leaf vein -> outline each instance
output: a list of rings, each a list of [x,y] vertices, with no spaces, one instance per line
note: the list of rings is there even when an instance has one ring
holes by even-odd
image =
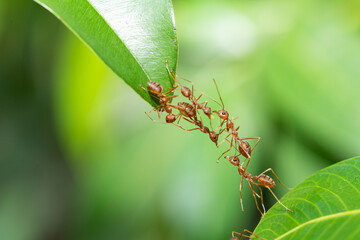
[[[356,210],[349,211],[328,215],[313,219],[307,222],[303,223],[292,229],[280,236],[274,239],[281,239],[290,234],[310,224],[320,222],[323,220],[333,219],[339,217],[343,217],[343,216],[360,214],[360,209],[356,209]]]

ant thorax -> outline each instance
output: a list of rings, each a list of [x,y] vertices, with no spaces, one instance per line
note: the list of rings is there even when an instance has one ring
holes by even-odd
[[[238,138],[238,131],[234,130],[232,130],[231,134],[235,137],[233,138]]]
[[[226,125],[227,131],[229,131],[229,129],[233,129],[234,127],[234,125],[232,121],[231,120],[227,120]]]

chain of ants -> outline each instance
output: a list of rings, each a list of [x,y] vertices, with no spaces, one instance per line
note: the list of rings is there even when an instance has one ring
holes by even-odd
[[[272,178],[264,173],[271,171],[282,186],[290,190],[280,180],[273,170],[269,168],[258,175],[254,176],[247,172],[247,168],[251,159],[251,153],[260,141],[260,137],[255,137],[239,138],[238,133],[239,127],[234,127],[234,118],[230,119],[228,111],[224,109],[224,105],[215,80],[213,80],[220,98],[221,104],[205,94],[194,89],[194,84],[189,80],[182,78],[181,79],[188,82],[192,85],[192,89],[181,84],[178,79],[179,77],[172,72],[168,70],[175,83],[173,87],[168,92],[163,92],[163,87],[157,82],[147,82],[147,89],[141,86],[145,90],[149,92],[152,97],[158,99],[160,103],[158,107],[150,111],[147,115],[153,122],[160,122],[150,118],[150,114],[153,110],[157,110],[159,120],[162,112],[166,112],[165,123],[172,124],[186,131],[193,131],[198,130],[209,135],[210,140],[215,143],[218,147],[225,141],[230,143],[229,149],[222,153],[217,162],[222,156],[233,148],[239,154],[232,156],[224,156],[230,163],[238,168],[239,175],[241,176],[240,187],[240,199],[242,211],[244,211],[242,199],[243,178],[247,181],[255,201],[257,208],[263,217],[266,211],[263,201],[263,195],[262,188],[267,188],[278,202],[288,211],[294,212],[287,207],[279,200],[271,189],[276,185]],[[215,113],[221,120],[221,123],[215,130],[210,130],[203,122],[200,112],[201,110],[210,120],[210,127],[213,129],[211,121],[214,118],[211,113]],[[258,237],[264,239],[264,238],[254,235],[249,231],[245,229],[241,233],[233,232],[231,240],[240,239],[242,236],[250,238]],[[217,111],[213,111],[208,105],[207,101],[200,103],[199,101],[202,96],[205,96],[219,105],[221,109]],[[175,91],[180,91],[182,96],[189,100],[189,102],[179,102],[175,105],[171,104],[169,100],[177,97],[180,95],[173,95]],[[181,118],[197,127],[190,129],[186,129],[179,124]],[[218,143],[219,137],[225,130],[228,134],[219,145]],[[252,149],[247,140],[256,139],[257,141]],[[257,198],[260,198],[263,211],[260,209]],[[242,156],[246,159],[240,164],[239,156]],[[259,189],[260,195],[254,190],[253,185]],[[195,91],[201,94],[197,97],[194,96]],[[173,109],[178,110],[178,114],[173,114]],[[250,236],[245,234],[250,232]],[[231,136],[231,140],[227,139]]]

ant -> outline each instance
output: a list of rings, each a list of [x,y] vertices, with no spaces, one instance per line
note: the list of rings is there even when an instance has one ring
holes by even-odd
[[[139,86],[143,89],[150,92],[153,95],[160,100],[160,105],[156,108],[158,115],[158,116],[160,120],[161,113],[164,109],[168,114],[166,117],[166,122],[171,123],[172,123],[176,120],[176,116],[172,113],[172,106],[169,102],[168,100],[176,97],[179,95],[166,95],[173,92],[174,92],[177,87],[177,86],[173,87],[172,89],[167,92],[163,93],[163,89],[162,85],[156,82],[148,82],[147,85],[147,89],[146,89],[141,85]],[[145,114],[150,118],[150,119],[154,121],[149,115],[151,112],[152,110],[148,113]]]
[[[197,114],[196,109],[193,105],[185,102],[179,102],[176,106],[169,103],[168,99],[172,98],[177,97],[177,95],[165,96],[167,94],[174,91],[177,87],[177,86],[172,89],[167,93],[163,93],[163,88],[159,83],[153,82],[149,82],[147,85],[150,93],[157,95],[160,99],[160,103],[161,103],[160,107],[165,109],[168,114],[166,117],[166,123],[172,123],[177,126],[187,131],[197,130],[198,129],[204,133],[208,133],[211,140],[217,145],[218,138],[218,134],[214,131],[210,131],[207,127],[202,124],[202,122],[197,119],[196,114]],[[188,121],[195,124],[198,128],[187,130],[179,125],[174,123],[177,115],[172,114],[172,108],[178,109],[180,118],[179,119],[183,118]],[[153,120],[147,112],[147,116],[153,121],[156,122],[158,121]],[[189,120],[181,116],[187,117],[191,120]],[[160,113],[159,116],[160,119]]]
[[[221,157],[232,149],[234,139],[237,144],[238,145],[240,154],[244,156],[245,158],[250,159],[251,157],[251,153],[257,145],[260,140],[260,137],[239,138],[238,135],[239,126],[235,129],[234,125],[234,121],[235,119],[233,117],[231,121],[229,118],[229,113],[224,108],[224,103],[221,96],[219,89],[215,80],[214,78],[213,81],[216,87],[221,103],[221,105],[217,102],[222,108],[223,109],[216,111],[212,111],[217,114],[219,118],[223,120],[217,128],[221,128],[224,123],[226,122],[226,127],[219,132],[220,134],[225,130],[230,133],[229,134],[219,145],[219,146],[231,135],[230,148],[221,154],[217,161],[218,162]],[[250,139],[256,139],[258,140],[254,146],[252,149],[247,141],[243,141],[243,140],[247,140]]]
[[[241,233],[235,232],[237,231],[232,231],[232,238],[231,236],[230,240],[240,240],[243,236],[248,238],[250,239],[254,238],[258,238],[266,240],[266,239],[259,236],[246,229],[244,229]],[[247,233],[250,235],[245,235],[245,233]],[[235,236],[235,234],[237,235],[239,236]]]
[[[261,187],[264,187],[268,189],[279,203],[287,210],[291,212],[293,212],[292,210],[287,207],[279,200],[271,189],[272,188],[276,185],[273,179],[267,175],[265,175],[266,172],[271,171],[274,175],[281,185],[283,185],[286,189],[291,190],[291,189],[284,185],[280,180],[273,170],[272,168],[269,168],[258,175],[253,177],[250,173],[246,172],[244,167],[240,162],[238,157],[236,156],[227,156],[225,157],[232,165],[237,166],[238,166],[238,170],[239,174],[245,178],[248,182],[251,191],[255,200],[256,205],[262,216],[266,213],[265,207],[263,201],[263,195]],[[259,196],[254,190],[252,186],[252,184],[259,188],[261,196],[260,195],[261,201],[261,202],[264,212],[261,211],[258,205],[257,201],[256,196],[259,197]],[[240,199],[241,203],[242,211],[244,211],[243,207],[242,198],[242,181],[240,184]]]

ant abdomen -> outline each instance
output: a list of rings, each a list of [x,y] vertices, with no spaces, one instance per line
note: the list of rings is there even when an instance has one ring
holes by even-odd
[[[188,103],[184,102],[179,102],[178,105],[178,109],[182,115],[186,116],[191,118],[196,116],[196,110],[194,106]]]
[[[163,90],[163,88],[159,83],[155,82],[148,82],[147,85],[148,91],[156,95],[158,95],[162,94]]]
[[[276,185],[273,179],[267,175],[263,174],[262,174],[258,176],[258,181],[261,186],[266,187],[272,188]]]
[[[181,92],[184,97],[190,98],[192,94],[191,90],[188,88],[184,86],[181,87]]]
[[[248,156],[251,156],[251,149],[252,151],[250,144],[246,141],[242,141],[241,144],[242,147],[239,146],[239,150],[242,156],[245,156],[243,157],[248,158]],[[245,151],[243,150],[244,148],[245,150]]]

